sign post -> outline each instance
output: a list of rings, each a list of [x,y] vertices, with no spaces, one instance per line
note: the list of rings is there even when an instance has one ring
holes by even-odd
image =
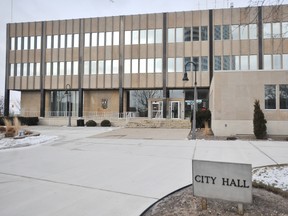
[[[204,198],[212,198],[225,200],[239,203],[238,208],[239,213],[243,211],[243,203],[252,203],[252,168],[251,164],[228,163],[224,162],[217,162],[197,160],[192,160],[193,187],[193,195],[198,196]]]

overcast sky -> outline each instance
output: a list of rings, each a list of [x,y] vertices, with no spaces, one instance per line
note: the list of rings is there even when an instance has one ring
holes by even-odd
[[[248,6],[251,1],[247,0],[200,0],[0,0],[0,95],[4,95],[5,75],[5,61],[6,55],[5,51],[6,47],[6,24],[13,22],[25,22],[51,20],[98,17],[150,13],[161,12],[186,11],[202,9],[221,8],[228,8],[233,1],[234,7],[241,7]]]

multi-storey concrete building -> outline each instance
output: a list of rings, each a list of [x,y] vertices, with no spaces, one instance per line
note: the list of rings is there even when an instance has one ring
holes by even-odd
[[[194,68],[190,65],[189,82],[182,82],[185,62],[193,61],[197,66],[198,106],[209,107],[212,113],[212,128],[215,135],[253,134],[253,106],[255,99],[259,100],[266,116],[269,134],[288,134],[288,71],[288,5],[248,8],[235,8],[195,11],[78,19],[7,24],[6,93],[6,115],[9,111],[9,90],[21,90],[21,111],[23,115],[37,115],[42,117],[61,116],[67,111],[66,98],[64,94],[66,89],[71,90],[73,116],[82,116],[105,113],[146,112],[140,99],[148,95],[148,118],[184,118],[190,116],[194,83]]]

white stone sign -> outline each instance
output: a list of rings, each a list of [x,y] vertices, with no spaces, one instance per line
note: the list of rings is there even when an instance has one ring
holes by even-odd
[[[242,203],[252,203],[252,168],[251,164],[241,164],[235,163],[217,162],[196,160],[192,160],[193,186],[193,195],[206,198],[213,198],[231,201]]]

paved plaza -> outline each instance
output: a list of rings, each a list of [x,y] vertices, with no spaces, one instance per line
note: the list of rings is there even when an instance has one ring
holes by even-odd
[[[0,151],[0,216],[13,216],[17,215],[28,216],[38,215],[45,216],[77,216],[100,215],[135,216],[139,215],[148,207],[162,197],[182,187],[192,183],[192,159],[246,163],[251,163],[253,167],[266,165],[288,163],[288,142],[274,141],[242,141],[200,140],[192,141],[186,139],[189,129],[134,129],[116,128],[109,130],[98,127],[94,128],[80,127],[54,127],[38,126],[29,128],[44,135],[55,135],[59,137],[56,141],[31,147]]]

